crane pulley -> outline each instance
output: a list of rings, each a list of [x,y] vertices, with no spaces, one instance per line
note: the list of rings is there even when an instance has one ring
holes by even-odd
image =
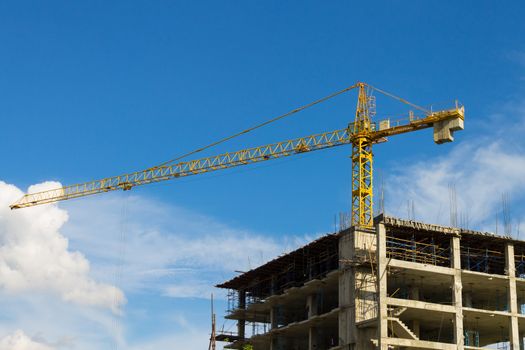
[[[453,141],[453,131],[463,130],[464,108],[456,103],[453,108],[434,112],[426,110],[365,83],[358,83],[352,86],[271,120],[271,122],[297,112],[347,91],[358,88],[359,92],[355,117],[354,121],[342,129],[270,144],[188,161],[169,162],[140,171],[40,192],[27,194],[9,207],[13,210],[116,190],[129,190],[136,186],[245,165],[307,152],[349,144],[352,144],[352,226],[371,227],[373,223],[373,159],[372,148],[373,144],[386,141],[387,137],[427,128],[434,127],[434,140],[437,144]],[[416,117],[411,112],[408,122],[393,122],[388,118],[377,123],[372,120],[375,113],[375,98],[368,91],[373,90],[386,94],[423,111],[423,117]],[[255,127],[244,131],[224,140],[237,136],[269,123],[267,122]],[[189,154],[196,153],[209,147],[205,147]]]

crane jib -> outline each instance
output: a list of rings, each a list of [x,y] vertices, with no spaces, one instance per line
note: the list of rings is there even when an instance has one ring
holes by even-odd
[[[136,172],[108,178],[96,181],[88,182],[36,193],[27,194],[11,206],[11,210],[85,196],[93,194],[112,191],[120,189],[127,190],[137,186],[187,176],[244,165],[316,150],[328,148],[350,143],[350,135],[347,128],[257,147],[242,150],[175,164],[159,166]]]

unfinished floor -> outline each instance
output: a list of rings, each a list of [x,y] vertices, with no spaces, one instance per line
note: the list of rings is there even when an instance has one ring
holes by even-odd
[[[416,349],[478,349],[483,348],[524,350],[525,312],[525,242],[491,234],[398,219],[381,215],[375,219],[375,230],[351,228],[321,238],[217,286],[229,290],[229,306],[226,318],[237,321],[237,333],[219,335],[217,339],[228,342],[225,348],[242,349],[251,347],[255,350]]]

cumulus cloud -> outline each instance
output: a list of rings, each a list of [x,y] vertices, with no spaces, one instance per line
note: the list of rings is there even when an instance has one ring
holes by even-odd
[[[105,196],[88,198],[84,200],[65,204],[72,220],[65,226],[73,244],[80,246],[90,259],[98,262],[95,273],[100,276],[110,275],[119,264],[122,269],[122,279],[119,283],[127,292],[149,292],[179,298],[209,298],[210,293],[215,291],[213,285],[233,276],[235,270],[246,270],[255,267],[288,249],[295,248],[298,244],[296,239],[276,239],[241,228],[226,225],[215,219],[174,205],[133,195],[115,193]],[[96,238],[90,234],[95,230],[99,233]],[[96,223],[91,217],[97,217]]]
[[[122,291],[113,286],[95,281],[90,275],[90,263],[81,252],[70,250],[68,239],[63,236],[60,231],[63,226],[68,220],[68,213],[54,205],[39,206],[26,209],[11,211],[8,206],[23,195],[22,191],[16,187],[0,181],[0,289],[12,294],[23,292],[39,292],[52,293],[58,295],[65,301],[85,305],[107,307],[117,312],[126,300]],[[31,186],[28,192],[36,192],[60,186],[58,183],[47,182],[42,184]]]
[[[508,194],[511,201],[517,203],[524,199],[525,187],[525,142],[522,137],[523,126],[525,121],[525,106],[520,103],[507,105],[502,113],[493,115],[488,118],[491,122],[485,133],[478,132],[475,138],[470,138],[454,145],[449,153],[440,157],[429,157],[410,166],[395,170],[388,176],[387,199],[387,213],[403,217],[407,217],[407,200],[414,202],[416,219],[450,225],[450,196],[449,186],[454,185],[456,193],[459,223],[463,220],[465,225],[468,216],[468,225],[472,228],[494,231],[496,213],[501,212],[502,196]],[[518,116],[511,119],[508,115]],[[485,125],[479,125],[483,131]]]
[[[411,199],[415,202],[416,212],[424,220],[431,222],[445,222],[449,220],[449,186],[454,184],[457,194],[457,201],[459,210],[468,215],[473,224],[479,224],[488,218],[493,219],[496,208],[501,202],[502,194],[512,192],[518,193],[525,190],[525,182],[523,178],[525,171],[525,157],[523,153],[507,149],[499,143],[495,142],[477,147],[464,144],[454,150],[445,157],[423,161],[415,164],[393,178],[394,187],[390,194],[391,198],[400,198]],[[402,202],[390,207],[404,207]]]
[[[17,330],[12,334],[6,336],[0,339],[0,350],[52,350],[55,349],[51,347],[33,340],[29,337],[21,330]]]
[[[222,293],[212,286],[235,275],[234,270],[246,270],[304,243],[306,237],[278,238],[225,224],[219,220],[174,205],[131,194],[119,193],[90,197],[80,200],[11,211],[7,206],[24,194],[14,186],[0,182],[0,293],[2,297],[0,305],[9,322],[0,321],[0,336],[18,328],[55,340],[43,342],[49,347],[82,349],[105,348],[114,342],[122,349],[139,349],[160,348],[179,343],[183,338],[192,344],[198,339],[206,346],[208,329],[189,329],[178,325],[179,331],[171,327],[169,337],[157,333],[153,338],[146,335],[130,339],[125,335],[129,330],[127,324],[133,324],[147,313],[142,304],[133,304],[137,299],[158,301],[159,297],[188,298],[209,298],[212,291],[219,300]],[[104,308],[88,306],[94,305],[114,308],[114,296],[123,297],[115,285],[129,293],[131,302],[126,308],[126,318],[111,316]],[[56,183],[45,183],[29,188],[32,193],[61,185]],[[160,322],[173,313],[173,308],[154,314]],[[185,304],[184,300],[170,301],[171,306]],[[52,323],[48,322],[49,314],[55,315]],[[51,293],[60,298],[48,298]],[[42,339],[33,337],[34,342]]]

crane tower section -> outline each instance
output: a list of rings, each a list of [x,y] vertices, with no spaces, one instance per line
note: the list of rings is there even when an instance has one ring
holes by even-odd
[[[375,109],[375,99],[367,93],[367,88],[363,82],[358,84],[359,91],[354,124],[348,127],[352,129],[352,199],[352,225],[372,226],[373,216],[373,165],[372,140],[370,136],[372,129],[371,115]]]

